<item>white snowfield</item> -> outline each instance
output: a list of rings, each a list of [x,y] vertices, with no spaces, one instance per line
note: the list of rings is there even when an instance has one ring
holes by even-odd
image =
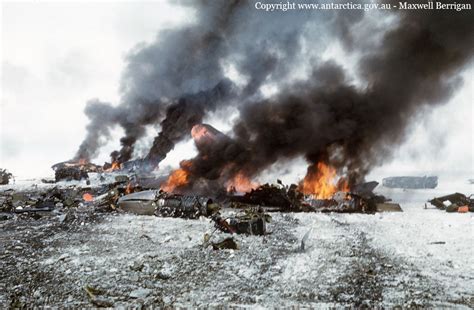
[[[50,305],[83,306],[89,302],[82,288],[86,285],[101,289],[103,298],[115,307],[144,305],[199,306],[241,306],[254,308],[283,306],[292,307],[296,306],[321,308],[334,307],[403,307],[418,306],[427,307],[474,308],[474,213],[448,213],[424,204],[428,199],[457,191],[470,195],[474,186],[461,182],[432,190],[391,190],[379,187],[376,191],[400,203],[404,211],[395,213],[359,214],[273,213],[273,222],[267,225],[272,234],[263,236],[233,235],[241,249],[216,251],[202,246],[204,233],[212,234],[211,241],[219,241],[231,235],[213,231],[213,226],[208,219],[190,220],[129,215],[109,215],[99,224],[91,223],[74,232],[61,232],[50,237],[40,264],[41,268],[52,268],[62,284],[58,289],[68,292],[67,298],[48,299]],[[300,242],[307,233],[303,250]]]

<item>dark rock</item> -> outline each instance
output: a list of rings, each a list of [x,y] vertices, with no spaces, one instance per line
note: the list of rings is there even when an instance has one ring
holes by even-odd
[[[9,184],[10,179],[14,176],[5,169],[0,169],[0,185],[5,185]]]

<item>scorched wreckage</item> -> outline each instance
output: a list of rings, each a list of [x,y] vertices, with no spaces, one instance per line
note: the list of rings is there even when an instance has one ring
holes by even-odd
[[[295,11],[265,13],[255,9],[249,1],[199,1],[186,4],[195,10],[196,17],[192,24],[165,31],[153,42],[139,46],[128,55],[121,83],[121,100],[115,105],[95,99],[88,102],[85,112],[89,120],[85,137],[72,159],[53,165],[55,178],[42,180],[49,186],[23,190],[9,188],[1,192],[0,205],[3,219],[40,218],[46,213],[58,215],[61,225],[67,226],[95,213],[112,212],[206,221],[215,232],[204,235],[203,249],[241,249],[241,237],[263,239],[272,234],[272,215],[297,227],[298,221],[291,222],[286,216],[320,213],[369,213],[402,211],[400,205],[375,192],[378,182],[366,182],[367,174],[391,156],[394,148],[404,141],[410,122],[423,111],[448,100],[460,84],[460,72],[471,63],[474,50],[471,38],[474,32],[471,12],[418,11],[404,10],[383,13],[394,15],[390,29],[384,31],[380,26],[358,27],[376,21],[365,16],[363,11]],[[322,52],[335,41],[346,52],[355,54],[357,80],[336,60],[323,60]],[[472,198],[457,193],[432,199],[431,203],[440,209],[462,212],[473,211]],[[383,179],[385,187],[435,189],[439,178],[433,177],[396,177]],[[306,164],[304,177],[288,185],[279,180],[278,167],[295,159],[303,159]],[[119,148],[110,154],[110,162],[100,165],[92,163],[117,126],[125,130]],[[193,141],[195,156],[182,155],[178,168],[170,169],[162,162],[179,142]],[[97,306],[111,306],[110,302],[99,299],[100,291],[87,286],[85,290],[91,303]],[[150,128],[160,128],[150,146],[145,149],[143,143]],[[359,283],[372,283],[368,272],[376,273],[373,260]],[[10,305],[23,305],[16,297],[22,290],[22,286],[14,288]],[[209,124],[218,119],[231,126],[222,131]],[[365,252],[356,247],[367,243],[364,236],[357,236],[359,244],[352,247],[364,258]],[[139,289],[133,292],[133,298],[145,298],[150,291]],[[369,298],[354,285],[351,289],[360,300]],[[2,169],[2,184],[7,183],[13,175]],[[296,251],[305,252],[308,231]],[[271,175],[277,182],[270,184],[261,181]],[[217,231],[226,237],[217,240],[213,234]],[[279,239],[291,238],[276,230]],[[376,282],[372,288],[382,296]],[[376,34],[366,32],[371,29],[379,29]],[[331,218],[339,227],[345,225]]]
[[[200,150],[203,158],[183,161],[180,168],[171,172],[168,177],[155,178],[153,185],[143,186],[139,180],[147,175],[143,170],[143,160],[134,160],[123,163],[115,161],[111,164],[106,163],[103,167],[82,160],[65,162],[54,165],[56,181],[65,180],[88,180],[88,173],[126,172],[122,179],[127,183],[125,191],[128,195],[120,198],[116,203],[120,208],[140,214],[153,214],[164,216],[195,218],[202,216],[211,216],[218,211],[221,206],[243,209],[256,207],[265,209],[269,211],[300,212],[318,211],[325,212],[352,212],[373,213],[377,211],[387,210],[387,199],[372,192],[379,183],[375,182],[356,184],[351,189],[347,179],[337,176],[336,169],[321,162],[307,170],[308,174],[300,183],[286,186],[281,183],[273,185],[267,184],[262,185],[250,180],[241,169],[228,179],[226,174],[233,170],[233,162],[226,163],[221,175],[217,175],[215,179],[200,180],[195,171],[196,163],[203,165],[208,164],[214,169],[212,158],[217,153],[207,152],[207,149],[217,150],[234,143],[231,138],[206,123],[192,126],[191,133],[197,149]],[[393,210],[402,211],[398,205],[392,203]],[[133,180],[129,180],[128,175],[132,175]],[[149,169],[150,163],[144,164]],[[141,191],[148,187],[149,191]]]

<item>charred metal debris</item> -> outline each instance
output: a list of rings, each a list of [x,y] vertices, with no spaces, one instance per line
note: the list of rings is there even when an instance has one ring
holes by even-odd
[[[235,196],[229,197],[231,207],[238,208],[244,208],[257,205],[263,207],[266,211],[295,212],[321,212],[326,213],[330,212],[341,213],[371,213],[387,211],[402,211],[399,205],[395,203],[391,203],[389,199],[381,195],[376,195],[373,191],[379,182],[368,182],[354,186],[353,190],[349,192],[336,192],[331,198],[325,199],[318,199],[311,195],[305,195],[298,190],[298,186],[294,184],[286,186],[279,181],[275,184],[265,184],[241,196]]]
[[[102,172],[103,168],[97,165],[90,163],[83,163],[67,161],[63,162],[51,166],[55,173],[55,181],[57,182],[61,181],[82,180],[89,180],[88,172]]]
[[[159,190],[160,180],[151,181],[150,178],[124,175],[116,175],[113,182],[91,186],[86,173],[104,171],[99,166],[92,164],[79,164],[65,162],[55,165],[56,180],[80,180],[86,177],[86,186],[81,183],[64,186],[65,183],[52,187],[43,187],[36,185],[31,189],[20,191],[9,189],[0,192],[0,212],[9,212],[13,214],[58,211],[82,207],[88,207],[100,212],[128,212],[141,215],[150,215],[191,219],[206,217],[211,218],[216,227],[225,232],[264,235],[269,221],[268,212],[333,212],[350,213],[354,212],[369,213],[384,211],[382,207],[390,205],[385,197],[373,194],[373,189],[377,186],[378,182],[371,182],[356,186],[352,192],[345,193],[339,192],[329,199],[319,199],[301,193],[296,185],[285,186],[279,180],[277,184],[264,184],[243,195],[229,194],[223,197],[214,198],[195,195],[186,195],[172,194]],[[231,218],[224,218],[219,214],[222,208],[241,210],[241,214]],[[99,173],[100,181],[104,181],[103,176]],[[48,184],[52,181],[43,180]]]
[[[216,197],[168,193],[160,189],[161,185],[166,179],[150,175],[120,174],[120,167],[112,174],[112,167],[95,165],[90,163],[64,162],[53,166],[55,173],[55,180],[41,180],[45,183],[58,183],[54,186],[37,184],[31,188],[23,190],[15,190],[13,186],[0,191],[0,219],[7,219],[13,217],[29,217],[37,219],[47,215],[56,215],[62,223],[68,223],[77,216],[77,210],[87,210],[91,213],[102,212],[133,213],[131,214],[190,219],[208,218],[215,231],[232,235],[216,241],[211,241],[211,236],[205,236],[204,247],[211,247],[215,250],[226,249],[240,249],[232,234],[237,234],[263,236],[270,233],[267,228],[272,212],[360,213],[371,214],[378,212],[402,212],[400,205],[383,196],[373,193],[379,182],[368,182],[354,186],[347,192],[340,191],[325,199],[302,193],[297,184],[285,185],[279,180],[274,184],[263,184],[243,194],[232,192],[226,194],[216,193]],[[448,212],[474,212],[474,198],[458,193],[430,199],[431,204]],[[11,178],[11,174],[4,169],[0,170],[2,180]],[[89,173],[96,174],[89,180]],[[424,180],[425,188],[428,181]],[[78,182],[63,182],[74,180]]]
[[[432,205],[441,210],[445,210],[447,212],[457,212],[459,213],[474,212],[474,195],[467,196],[461,193],[454,193],[447,195],[434,198],[429,201]]]
[[[96,211],[103,212],[115,210],[117,200],[123,195],[127,194],[128,183],[123,180],[92,187],[87,185],[83,186],[78,184],[74,185],[47,187],[43,187],[36,185],[30,188],[22,190],[16,190],[12,188],[0,191],[0,212],[7,212],[16,214],[41,212],[50,211],[55,211],[59,212],[80,207],[89,207]]]

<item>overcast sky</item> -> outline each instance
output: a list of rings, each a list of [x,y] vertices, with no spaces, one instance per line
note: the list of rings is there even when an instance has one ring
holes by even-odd
[[[2,45],[0,151],[0,168],[6,168],[19,178],[52,175],[51,164],[72,158],[84,136],[87,120],[83,113],[86,101],[95,98],[116,103],[119,99],[118,87],[125,56],[132,48],[141,42],[151,41],[160,29],[173,27],[192,19],[192,12],[164,1],[154,2],[51,2],[36,1],[32,2],[2,2],[1,41]],[[467,174],[474,172],[473,102],[474,72],[472,66],[464,72],[464,85],[446,105],[424,113],[411,128],[411,133],[404,145],[394,147],[394,158],[375,171],[374,175],[389,173],[411,173],[424,174],[463,171]],[[179,159],[189,158],[192,151],[192,143],[180,144],[166,162],[176,165]],[[105,148],[97,162],[102,163],[111,151],[119,146],[120,129],[116,131],[116,139]],[[225,127],[225,123],[215,122],[214,125]],[[302,166],[301,172],[307,168]]]

